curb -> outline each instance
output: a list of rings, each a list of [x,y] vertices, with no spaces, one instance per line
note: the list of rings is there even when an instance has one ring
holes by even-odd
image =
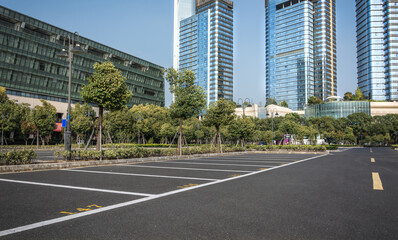
[[[157,162],[174,160],[178,160],[207,157],[218,156],[241,155],[249,153],[260,154],[268,153],[277,154],[313,154],[328,153],[328,151],[324,152],[298,152],[276,151],[246,151],[244,152],[222,153],[200,154],[180,156],[167,156],[159,157],[137,158],[128,159],[106,160],[98,161],[100,160],[90,161],[76,161],[56,163],[31,164],[19,165],[8,165],[0,166],[0,173],[7,173],[28,171],[47,170],[69,168],[87,167],[98,166],[134,163],[153,162]]]

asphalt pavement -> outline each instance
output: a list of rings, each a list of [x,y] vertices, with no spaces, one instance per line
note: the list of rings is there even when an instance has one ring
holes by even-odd
[[[0,199],[0,236],[5,239],[396,239],[398,235],[398,152],[388,148],[355,148],[331,153],[327,155],[305,154],[253,154],[172,161],[61,170],[29,172],[0,175],[1,194]]]

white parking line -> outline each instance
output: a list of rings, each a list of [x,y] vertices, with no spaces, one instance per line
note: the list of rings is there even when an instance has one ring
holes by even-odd
[[[253,167],[262,167],[266,168],[273,167],[275,166],[266,165],[268,166],[262,165],[251,165],[235,164],[225,164],[209,163],[205,163],[183,162],[170,162],[166,161],[168,162],[163,162],[161,163],[176,164],[190,164],[207,165],[212,165],[229,166],[236,166]]]
[[[183,161],[195,161],[195,162],[199,161],[216,162],[254,162],[256,163],[267,162],[267,163],[271,161],[257,160],[250,161],[242,160],[215,160],[199,159],[186,159]],[[294,161],[274,161],[272,162],[279,163],[289,163]]]
[[[0,179],[0,181],[7,182],[17,183],[35,185],[44,186],[62,188],[72,189],[88,191],[102,192],[120,194],[129,195],[142,196],[146,197],[150,196],[154,196],[153,194],[149,194],[133,192],[119,191],[103,189],[94,188],[80,187],[64,185],[52,184],[36,182],[25,181],[6,179]]]
[[[295,164],[321,157],[328,155],[329,154],[325,154],[306,159],[296,162],[289,163],[285,165],[275,167],[264,170],[254,172],[234,177],[224,179],[195,186],[188,188],[181,189],[160,194],[148,197],[126,202],[88,211],[66,216],[44,221],[31,224],[6,230],[0,231],[0,237],[20,232],[29,230],[62,222],[78,218],[119,208],[132,205],[139,203],[148,201],[188,191],[208,186],[230,181],[242,178],[272,170],[281,168]]]
[[[162,178],[181,179],[197,180],[204,181],[215,181],[220,179],[199,178],[187,177],[174,176],[156,175],[139,174],[127,173],[114,172],[94,171],[81,170],[71,169],[63,169],[59,171],[63,171],[78,172],[89,173],[102,174],[117,175],[132,176],[147,177]]]
[[[153,166],[147,165],[117,165],[120,166],[132,167],[147,168],[151,168],[166,169],[170,169],[185,170],[202,171],[211,171],[228,172],[253,172],[253,171],[235,170],[217,169],[208,169],[192,168],[188,168],[170,167]]]

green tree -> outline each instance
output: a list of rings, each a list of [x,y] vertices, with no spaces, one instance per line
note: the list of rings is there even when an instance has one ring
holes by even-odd
[[[36,127],[37,132],[37,136],[38,140],[42,135],[42,144],[45,145],[46,140],[48,144],[50,136],[53,132],[55,128],[56,114],[56,108],[52,105],[46,101],[41,99],[40,101],[42,102],[42,106],[38,105],[33,108],[32,113],[32,120],[34,124]],[[39,144],[39,141],[36,143]]]
[[[162,138],[159,133],[163,124],[169,121],[169,113],[168,109],[160,106],[152,105],[145,105],[139,104],[141,105],[135,105],[129,110],[133,115],[133,117],[136,122],[135,128],[140,131],[140,136],[144,143],[148,139],[153,139],[156,141],[161,141]]]
[[[344,100],[346,101],[350,101],[352,98],[353,94],[350,92],[346,92],[344,95]]]
[[[277,105],[277,103],[275,99],[273,98],[267,98],[266,101],[266,105],[264,106],[273,105],[271,104],[276,105]]]
[[[245,116],[241,116],[243,117],[239,117],[232,121],[228,128],[228,130],[230,133],[232,139],[240,141],[242,146],[246,146],[245,145],[246,140],[252,138],[254,133],[255,133],[255,125],[252,118]]]
[[[289,107],[287,102],[285,101],[287,100],[284,100],[282,101],[278,104],[282,107],[284,107],[288,108]]]
[[[204,109],[206,105],[206,95],[202,88],[194,84],[195,76],[193,72],[189,70],[183,72],[179,72],[171,68],[167,70],[166,79],[170,85],[170,90],[173,95],[174,93],[174,100],[170,107],[170,115],[172,118],[179,119],[178,153],[182,156],[182,126],[184,120],[194,116],[198,116]]]
[[[354,95],[352,95],[351,100],[356,101],[361,101],[366,99],[364,95],[359,88],[358,86],[357,89],[358,90],[356,90]]]
[[[323,101],[321,99],[314,96],[312,96],[308,98],[308,105],[319,104],[323,103]]]
[[[372,119],[373,118],[365,113],[361,112],[362,113],[354,113],[348,116],[347,119],[347,126],[352,128],[354,134],[357,139],[358,143],[359,142],[364,139],[364,138],[366,135],[366,130],[368,126],[371,123]]]
[[[0,86],[0,103],[5,103],[8,99],[8,97],[6,93],[6,89],[5,88]]]
[[[132,95],[132,92],[128,88],[126,82],[126,78],[122,76],[122,73],[117,69],[114,66],[111,62],[106,62],[102,63],[98,63],[94,64],[94,74],[88,77],[88,84],[84,85],[81,90],[81,95],[83,99],[87,102],[96,104],[99,108],[98,127],[99,131],[97,139],[97,150],[101,149],[102,124],[103,116],[103,111],[108,110],[113,111],[122,109],[128,102]]]
[[[235,118],[235,114],[234,114],[236,106],[234,102],[222,98],[217,101],[210,104],[210,106],[205,115],[203,123],[207,126],[213,126],[216,128],[217,148],[217,153],[222,153],[221,138],[220,131],[220,127],[223,126],[229,125],[234,118]]]
[[[93,127],[94,120],[95,116],[95,112],[92,108],[91,106],[86,103],[83,105],[78,104],[80,103],[76,103],[74,108],[71,111],[71,127],[72,133],[76,135],[76,140],[79,142],[80,139],[85,136],[86,133],[90,131]]]

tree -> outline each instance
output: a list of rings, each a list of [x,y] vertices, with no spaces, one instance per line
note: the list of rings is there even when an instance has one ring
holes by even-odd
[[[275,105],[277,105],[277,103],[275,99],[273,98],[268,98],[266,99],[266,103],[265,107],[272,104]]]
[[[8,99],[8,97],[6,93],[6,89],[5,88],[0,86],[0,103],[5,103]]]
[[[38,105],[33,108],[32,113],[32,120],[35,126],[36,126],[37,134],[37,139],[39,139],[39,137],[43,136],[42,141],[43,145],[45,145],[45,140],[49,141],[49,137],[53,132],[55,128],[56,114],[56,108],[52,105],[46,101],[41,99],[40,101],[42,102],[42,106]],[[37,145],[39,145],[39,141],[37,141]]]
[[[281,101],[279,104],[281,107],[285,107],[288,108],[288,102],[287,104],[286,100]]]
[[[235,108],[236,106],[234,102],[222,98],[217,101],[212,103],[211,103],[209,108],[206,113],[204,117],[204,125],[209,126],[213,126],[216,128],[217,148],[217,153],[221,153],[222,151],[221,142],[220,127],[222,126],[229,125],[234,118],[235,116],[234,111],[235,113]]]
[[[162,138],[159,133],[163,124],[169,120],[169,113],[167,109],[163,107],[154,105],[145,105],[139,104],[141,105],[134,105],[130,110],[136,123],[136,130],[140,130],[140,137],[144,140],[149,139],[153,139],[159,142]]]
[[[170,85],[170,91],[174,96],[174,100],[170,107],[170,116],[179,120],[178,152],[182,156],[182,130],[183,120],[187,119],[194,116],[198,116],[204,109],[206,105],[206,95],[203,89],[199,86],[195,85],[195,76],[193,72],[189,70],[185,70],[184,72],[179,72],[171,68],[167,70],[166,79]]]
[[[76,103],[74,108],[71,111],[71,128],[72,132],[76,135],[76,140],[78,141],[88,132],[92,129],[95,116],[95,112],[92,108],[91,106],[86,103],[83,105],[78,104],[80,103]]]
[[[358,86],[357,89],[358,90],[356,90],[354,95],[352,95],[351,100],[356,101],[361,101],[366,99],[364,95],[359,88]]]
[[[314,96],[312,96],[308,98],[308,105],[319,104],[323,103],[323,101],[321,99]]]
[[[137,121],[134,118],[133,112],[129,111],[126,106],[124,109],[106,113],[104,116],[104,120],[103,124],[110,136],[119,142],[119,143],[128,141],[133,138],[135,129],[133,124]]]
[[[344,95],[344,100],[346,101],[350,101],[352,98],[353,94],[350,92],[346,92]]]
[[[88,77],[88,84],[84,85],[81,90],[81,95],[84,101],[96,104],[99,108],[98,127],[99,131],[97,137],[97,150],[101,150],[102,123],[103,117],[103,111],[108,110],[113,111],[122,109],[128,102],[132,95],[132,92],[128,88],[126,82],[126,78],[122,76],[121,72],[117,69],[114,66],[111,62],[106,62],[102,63],[98,63],[94,64],[94,74]]]
[[[255,132],[255,125],[252,118],[250,117],[243,116],[237,118],[229,125],[228,130],[230,133],[231,137],[235,140],[241,141],[242,148],[244,145],[245,147],[245,142],[246,140],[251,138]]]

